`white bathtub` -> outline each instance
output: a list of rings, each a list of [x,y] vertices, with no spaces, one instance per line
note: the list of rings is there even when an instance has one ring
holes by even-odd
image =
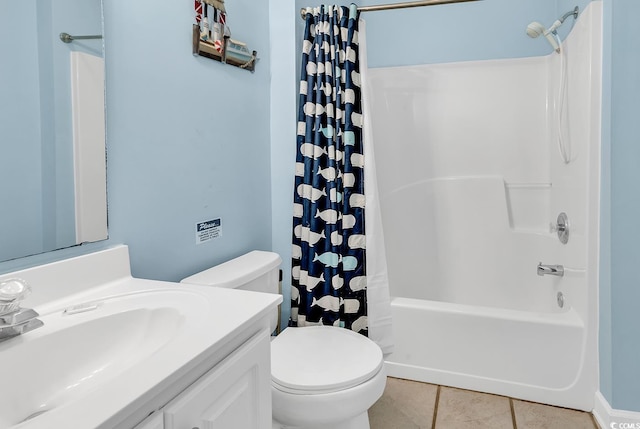
[[[593,391],[581,376],[584,345],[584,325],[575,310],[555,314],[527,312],[396,297],[392,299],[392,312],[394,327],[395,350],[386,360],[389,375],[397,377],[493,393],[544,403],[591,411]]]
[[[525,221],[526,227],[513,228],[523,220],[513,219],[513,212],[529,213],[529,218],[547,218],[549,185],[518,187],[518,192],[534,193],[521,199],[511,199],[512,188],[498,176],[453,177],[425,180],[397,189],[381,198],[390,282],[395,350],[386,360],[389,374],[398,377],[488,392],[573,408],[590,409],[594,392],[582,384],[582,362],[585,352],[585,324],[572,304],[573,294],[569,291],[584,289],[585,271],[567,264],[564,278],[536,275],[537,263],[567,263],[566,249],[549,230],[548,224]],[[557,303],[558,291],[566,295],[562,308]]]

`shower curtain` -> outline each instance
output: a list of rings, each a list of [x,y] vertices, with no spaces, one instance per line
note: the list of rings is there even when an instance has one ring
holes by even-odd
[[[369,336],[369,313],[372,309],[384,321],[391,322],[379,309],[380,297],[386,294],[370,290],[369,282],[381,283],[380,268],[374,268],[375,276],[370,278],[367,245],[371,239],[365,235],[365,224],[372,216],[365,211],[365,202],[370,195],[365,196],[363,112],[360,65],[359,26],[357,6],[324,6],[307,9],[302,58],[298,121],[292,248],[292,281],[291,326],[303,326],[323,324],[344,327]],[[368,293],[377,299],[373,307],[367,298]],[[380,262],[376,254],[372,260]],[[373,239],[376,244],[383,244],[379,240]],[[386,280],[386,263],[383,272]]]
[[[360,70],[362,94],[363,124],[363,140],[365,157],[364,161],[365,177],[365,197],[367,209],[365,213],[365,219],[367,243],[367,301],[369,328],[369,337],[379,345],[385,355],[393,351],[394,346],[388,273],[380,203],[379,199],[374,151],[374,137],[370,118],[371,100],[367,77],[367,71],[366,22],[360,18],[359,23]]]

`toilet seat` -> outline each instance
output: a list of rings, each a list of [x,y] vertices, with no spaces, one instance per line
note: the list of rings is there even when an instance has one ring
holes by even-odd
[[[331,326],[313,326],[302,328],[287,328],[271,342],[272,386],[280,391],[296,394],[313,394],[330,393],[348,389],[363,383],[377,375],[383,366],[383,355],[381,349],[370,339],[350,330]]]

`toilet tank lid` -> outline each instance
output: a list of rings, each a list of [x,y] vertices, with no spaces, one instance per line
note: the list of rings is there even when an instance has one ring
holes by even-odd
[[[181,283],[230,288],[236,288],[253,280],[261,276],[278,267],[281,263],[281,258],[277,253],[271,252],[254,250],[246,254],[193,275],[181,280]]]

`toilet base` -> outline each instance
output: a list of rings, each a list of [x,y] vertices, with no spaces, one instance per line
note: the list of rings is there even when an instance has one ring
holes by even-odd
[[[370,429],[368,417],[368,409],[382,396],[386,383],[386,372],[384,365],[373,378],[361,384],[348,389],[332,393],[307,395],[286,393],[272,386],[273,429]],[[280,422],[286,420],[286,424]]]
[[[370,429],[369,421],[368,417],[368,413],[366,410],[365,412],[347,421],[336,423],[331,424],[331,429]],[[327,428],[326,424],[315,426],[313,425],[301,427],[302,426],[286,426],[274,420],[272,422],[272,429],[325,429]]]

